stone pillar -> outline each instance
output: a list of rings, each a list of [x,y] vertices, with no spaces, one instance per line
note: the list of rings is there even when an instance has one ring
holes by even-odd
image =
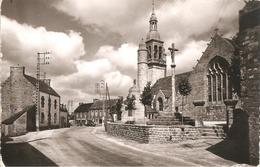
[[[172,64],[171,67],[171,74],[172,86],[171,84],[172,88],[172,97],[171,95],[172,99],[171,98],[172,101],[171,108],[171,112],[174,113],[175,111],[175,107],[176,97],[175,82],[175,69],[176,65],[174,64]]]
[[[201,100],[195,100],[197,101],[193,101],[193,105],[196,107],[195,124],[196,127],[200,127],[204,126],[203,123],[203,121],[201,117],[203,109],[203,107],[205,103],[205,101]]]
[[[172,64],[171,65],[171,80],[172,82],[171,87],[172,91],[171,98],[172,103],[171,106],[171,113],[175,113],[175,107],[176,97],[175,82],[175,66],[176,68],[175,61],[175,52],[179,50],[177,48],[176,50],[174,43],[172,43],[172,47],[170,48],[169,49],[171,53]]]
[[[228,100],[224,100],[224,104],[226,105],[226,122],[227,132],[229,133],[230,128],[233,123],[233,118],[234,112],[233,114],[236,105],[238,101],[239,100],[226,99]]]

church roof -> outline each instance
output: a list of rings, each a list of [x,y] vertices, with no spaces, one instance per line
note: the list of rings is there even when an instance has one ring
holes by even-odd
[[[44,82],[42,81],[40,81],[40,92],[42,92],[52,95],[59,97],[61,96],[51,87]],[[28,75],[24,74],[25,78],[35,86],[36,86],[37,80],[37,79]]]
[[[155,39],[156,40],[160,40],[160,35],[158,31],[149,31],[147,34],[146,40],[149,41],[147,40]]]
[[[172,90],[172,86],[171,88],[172,82],[171,76],[166,76],[168,77],[161,78],[158,80],[156,82],[152,87],[151,90],[152,88],[152,94],[157,94],[159,90],[161,90],[165,96],[166,98],[167,96],[167,98],[171,96]],[[175,86],[176,88],[178,84],[182,78],[188,78],[190,76],[191,72],[190,70],[190,72],[180,73],[182,74],[177,74],[175,77]]]

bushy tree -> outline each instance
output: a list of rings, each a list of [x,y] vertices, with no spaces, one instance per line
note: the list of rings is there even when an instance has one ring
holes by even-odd
[[[121,121],[122,110],[121,110],[123,102],[123,98],[119,98],[116,104],[116,113],[119,121],[120,119]]]
[[[126,106],[125,109],[131,112],[132,112],[133,109],[134,111],[135,107],[135,101],[136,99],[134,95],[128,95],[126,101],[125,102]]]
[[[183,108],[183,101],[184,97],[188,96],[192,90],[191,84],[190,84],[188,79],[186,78],[182,78],[178,85],[178,90],[182,97],[182,110]]]
[[[151,83],[152,82],[147,82],[147,85],[145,86],[143,91],[141,95],[141,100],[140,98],[141,103],[145,106],[151,106],[152,100],[151,84]]]

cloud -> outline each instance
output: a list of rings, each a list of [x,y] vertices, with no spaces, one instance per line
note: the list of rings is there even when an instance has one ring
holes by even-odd
[[[37,52],[51,51],[51,58],[49,67],[43,69],[50,75],[67,75],[76,72],[77,68],[74,62],[76,60],[81,56],[85,54],[83,40],[79,33],[75,32],[71,30],[67,34],[60,32],[47,31],[44,27],[33,27],[27,24],[21,24],[2,15],[2,34],[3,54],[3,59],[13,64],[18,64],[26,66],[29,68],[29,71],[34,72],[36,65],[37,56]]]
[[[232,35],[237,31],[238,12],[243,6],[245,2],[233,0],[212,0],[208,1],[204,0],[177,0],[173,1],[156,1],[156,11],[155,11],[159,21],[158,26],[161,36],[163,40],[177,43],[179,46],[183,47],[190,39],[203,40],[209,37],[209,33],[213,31],[217,27],[221,28],[221,33]],[[138,42],[141,37],[145,37],[148,30],[148,23],[151,11],[151,1],[145,0],[146,1],[134,0],[120,0],[120,4],[117,0],[110,0],[108,4],[106,0],[91,0],[87,1],[81,0],[74,1],[66,0],[62,0],[55,3],[54,6],[57,10],[61,11],[71,16],[78,20],[84,25],[95,25],[103,28],[104,30],[109,31],[117,32],[121,34],[123,38],[129,42]]]
[[[123,74],[119,71],[116,68],[109,60],[105,59],[98,59],[91,61],[81,61],[81,60],[76,62],[78,70],[79,71],[75,73],[62,78],[62,76],[54,78],[53,86],[59,89],[59,91],[66,95],[73,94],[85,94],[85,101],[89,101],[94,97],[96,97],[95,93],[95,84],[103,80],[107,82],[110,89],[110,95],[113,96],[126,95],[132,83],[132,78],[127,75]],[[75,97],[77,96],[72,96]]]
[[[131,43],[123,43],[117,50],[115,47],[111,46],[101,46],[97,52],[96,54],[96,58],[103,58],[107,59],[119,70],[132,76],[135,76],[137,68],[137,52],[138,48],[135,44]]]
[[[188,43],[187,44],[184,50],[182,50],[178,53],[177,51],[176,56],[176,73],[180,73],[184,72],[191,71],[193,67],[195,67],[197,60],[199,60],[202,55],[202,52],[206,49],[207,45],[208,42],[204,41],[192,41]]]

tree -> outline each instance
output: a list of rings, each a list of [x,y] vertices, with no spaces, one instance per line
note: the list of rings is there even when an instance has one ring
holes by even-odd
[[[151,84],[151,83],[152,82],[147,82],[147,85],[145,86],[143,91],[141,95],[141,100],[140,98],[141,103],[145,106],[151,106],[152,100]]]
[[[132,109],[133,111],[135,108],[135,101],[136,99],[134,95],[130,96],[132,95],[128,95],[126,101],[125,102],[126,106],[125,109],[129,111],[130,114],[131,112],[131,114],[128,115],[131,116],[132,116]]]
[[[192,90],[192,88],[187,78],[182,78],[178,85],[178,90],[182,97],[182,111],[183,109],[183,101],[184,97],[188,96]]]
[[[119,121],[120,119],[121,121],[122,110],[121,110],[123,102],[123,98],[119,98],[116,104],[116,108],[115,111],[116,109],[116,113]]]

